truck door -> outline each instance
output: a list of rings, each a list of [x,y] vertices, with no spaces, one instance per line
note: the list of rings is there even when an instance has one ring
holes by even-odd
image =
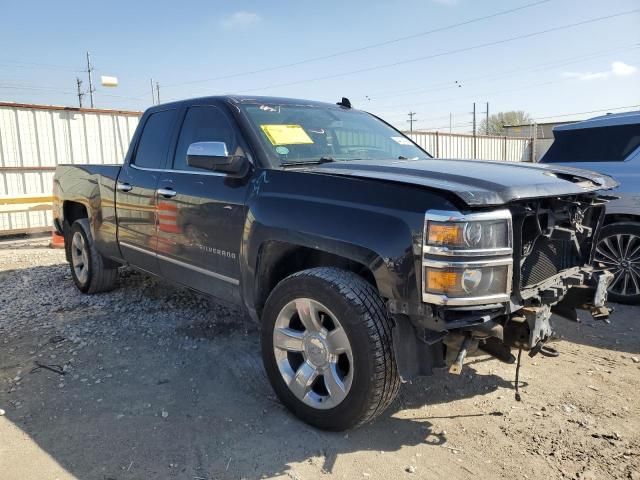
[[[139,140],[129,162],[125,163],[117,180],[116,190],[116,209],[118,229],[118,240],[123,258],[135,266],[153,273],[158,273],[159,269],[156,256],[157,242],[157,186],[161,174],[166,165],[171,138],[174,133],[177,116],[177,109],[169,109],[153,112],[147,117]]]
[[[161,175],[158,187],[158,258],[161,274],[166,278],[205,293],[233,301],[239,300],[239,258],[245,214],[245,200],[247,192],[248,179],[233,178],[224,173],[194,168],[187,165],[186,154],[190,144],[201,141],[212,141],[225,142],[229,154],[243,154],[246,149],[233,119],[219,106],[191,106],[187,109],[177,142],[174,158],[167,171]]]

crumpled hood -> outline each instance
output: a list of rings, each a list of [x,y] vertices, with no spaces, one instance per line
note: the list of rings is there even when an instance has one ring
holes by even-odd
[[[599,173],[562,166],[525,163],[467,160],[429,159],[425,160],[401,160],[379,161],[364,160],[329,163],[312,167],[310,172],[383,180],[427,187],[453,193],[470,206],[502,205],[515,200],[579,194],[594,191],[615,188],[619,184],[611,177]]]

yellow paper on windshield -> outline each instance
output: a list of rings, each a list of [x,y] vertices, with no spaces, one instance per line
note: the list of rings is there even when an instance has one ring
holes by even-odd
[[[261,128],[269,140],[274,145],[314,144],[314,143],[302,126],[298,125],[268,124],[270,125],[261,125]]]

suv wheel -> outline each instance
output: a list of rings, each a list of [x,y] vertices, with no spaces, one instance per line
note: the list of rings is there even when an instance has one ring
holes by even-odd
[[[608,269],[615,275],[609,288],[609,299],[615,302],[631,304],[640,304],[640,224],[636,223],[626,222],[624,223],[616,223],[605,226],[602,230],[595,254],[595,265]]]
[[[263,313],[262,336],[262,355],[268,377],[278,397],[292,412],[304,421],[319,428],[331,430],[344,430],[368,422],[384,411],[394,399],[399,389],[400,382],[392,350],[391,327],[384,303],[375,288],[355,274],[335,268],[315,268],[294,274],[279,283],[269,297]]]
[[[70,235],[64,239],[69,242],[64,245],[68,250],[72,277],[78,289],[84,293],[90,294],[112,290],[116,284],[118,272],[117,268],[106,266],[107,262],[96,249],[91,234],[88,219],[75,220],[71,228]]]

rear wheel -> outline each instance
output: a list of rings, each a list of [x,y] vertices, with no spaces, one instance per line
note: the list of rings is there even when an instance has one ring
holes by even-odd
[[[262,351],[265,368],[271,383],[280,400],[296,415],[304,421],[319,428],[331,430],[345,430],[369,421],[384,411],[397,395],[400,383],[392,348],[391,327],[384,303],[374,287],[355,274],[335,268],[314,268],[294,274],[279,283],[269,297],[263,314],[262,335]]]
[[[640,224],[629,222],[617,223],[608,225],[603,228],[597,245],[594,259],[597,266],[610,270],[615,275],[609,287],[609,299],[615,302],[634,304],[640,304]]]
[[[78,289],[84,293],[90,294],[112,290],[116,286],[118,272],[117,267],[109,266],[104,258],[96,249],[92,238],[88,219],[75,220],[71,228],[70,236],[64,238],[69,241],[66,246],[68,250],[72,277]]]

